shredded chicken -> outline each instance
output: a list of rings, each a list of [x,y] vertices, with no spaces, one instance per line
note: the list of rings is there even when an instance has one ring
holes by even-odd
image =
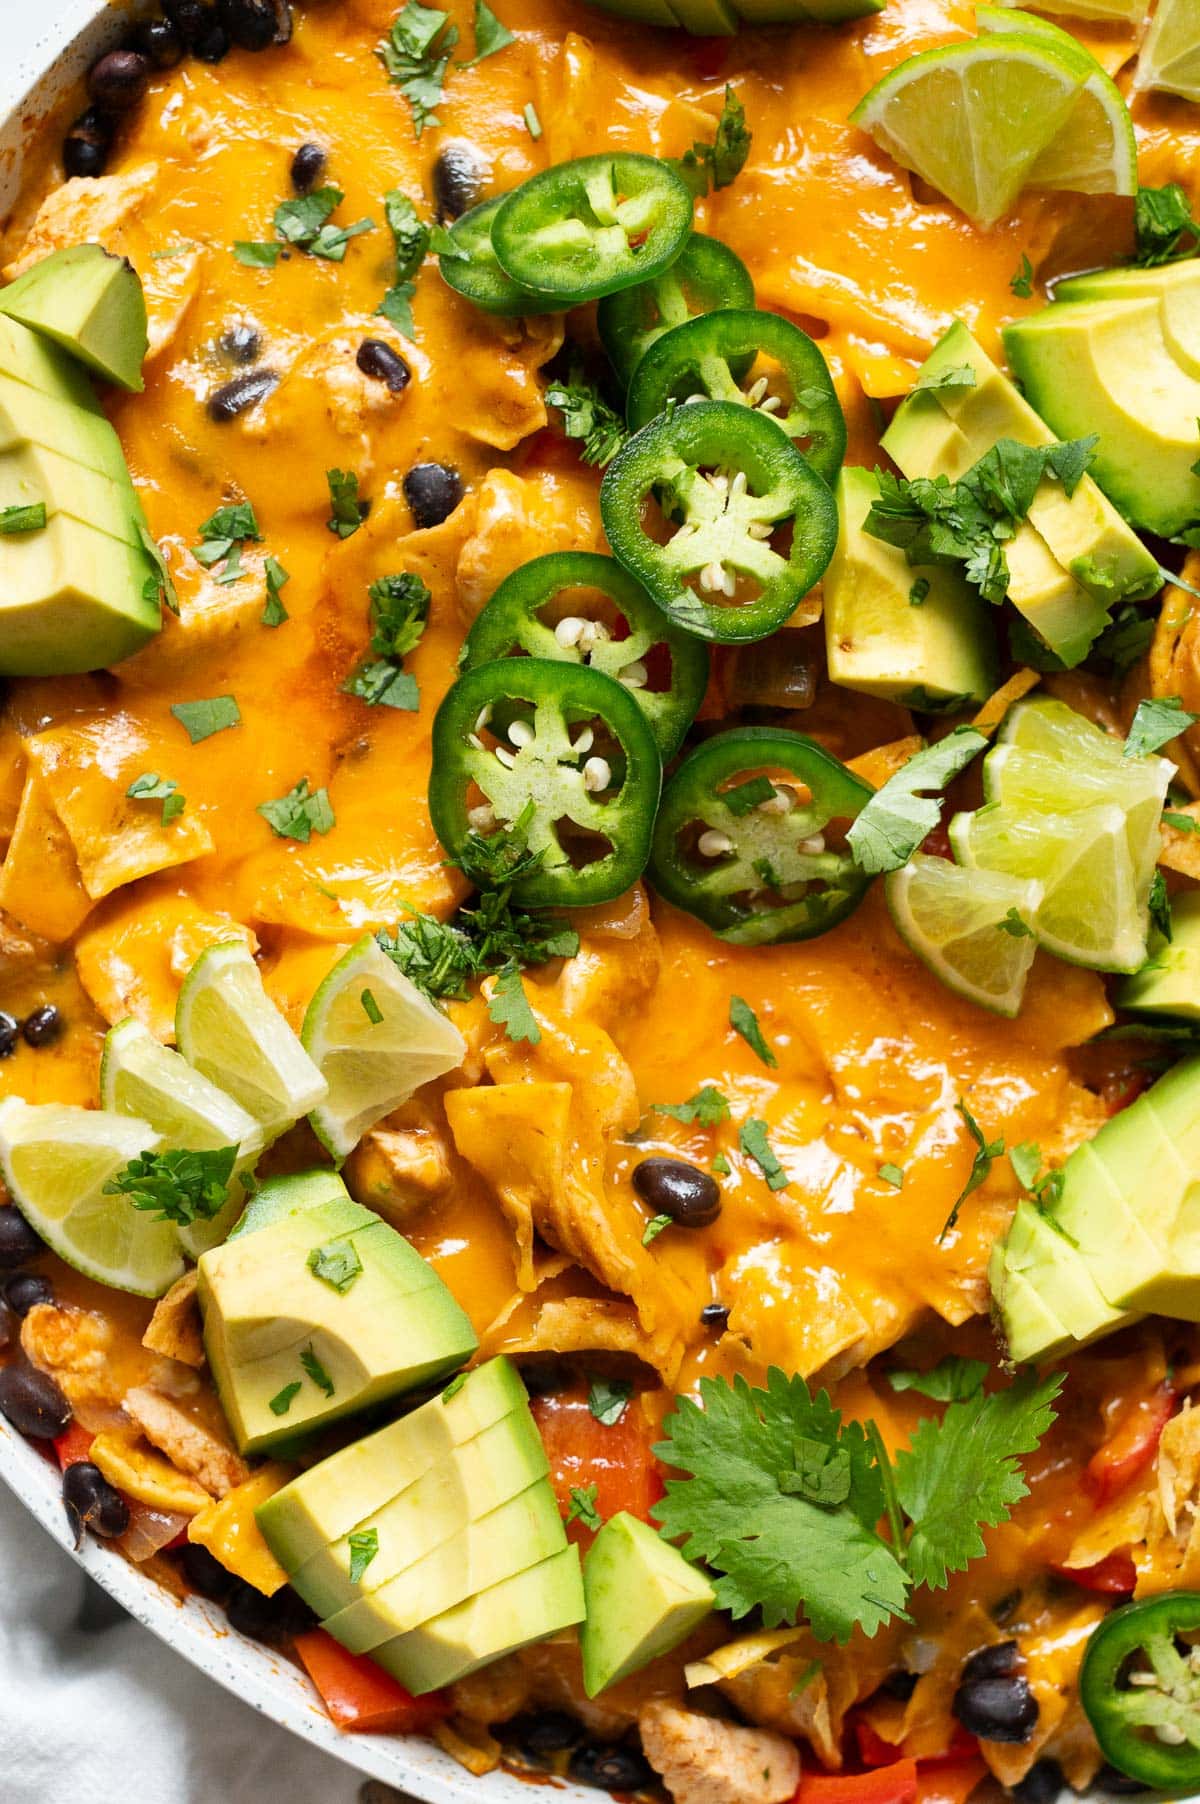
[[[123,1406],[151,1443],[167,1456],[178,1469],[195,1478],[210,1495],[220,1498],[249,1478],[249,1469],[228,1443],[196,1421],[168,1397],[148,1387],[139,1387],[127,1392]]]
[[[354,1197],[400,1230],[429,1204],[448,1192],[452,1178],[449,1149],[438,1126],[427,1118],[419,1124],[392,1127],[382,1126],[369,1131],[351,1156],[344,1175]]]
[[[773,1731],[749,1728],[717,1719],[666,1701],[651,1702],[641,1713],[638,1720],[645,1755],[662,1778],[676,1804],[781,1804],[792,1797],[800,1778],[800,1759],[794,1743]]]

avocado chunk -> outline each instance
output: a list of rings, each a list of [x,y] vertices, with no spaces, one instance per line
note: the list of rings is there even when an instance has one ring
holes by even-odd
[[[727,0],[667,0],[679,25],[693,35],[726,36],[735,35],[739,27],[737,15]]]
[[[42,529],[0,537],[0,675],[35,676],[81,673],[113,665],[136,652],[160,629],[156,568],[142,545],[125,543],[64,514],[57,514]]]
[[[262,1182],[231,1232],[229,1238],[256,1231],[294,1214],[306,1212],[332,1202],[352,1200],[341,1177],[330,1168],[315,1168],[306,1172],[270,1178]]]
[[[878,477],[864,469],[847,466],[841,471],[838,489],[840,528],[837,549],[824,577],[824,617],[829,675],[836,684],[928,712],[984,701],[994,688],[994,636],[986,602],[956,571],[943,566],[911,567],[902,552],[865,532],[863,523],[880,492]]]
[[[0,372],[0,455],[33,444],[77,462],[117,482],[130,481],[119,439],[108,420]]]
[[[777,24],[818,24],[835,25],[871,15],[883,10],[887,0],[801,0],[752,0],[733,0],[744,23],[755,25]]]
[[[1172,939],[1159,947],[1144,968],[1125,980],[1117,992],[1118,1007],[1132,1012],[1168,1015],[1190,1021],[1200,1021],[1200,890],[1180,894],[1172,903]]]
[[[487,1514],[547,1477],[548,1467],[545,1449],[528,1408],[524,1404],[460,1445],[449,1449],[428,1470],[354,1525],[353,1535],[373,1528],[378,1538],[379,1554],[359,1583],[351,1579],[354,1551],[349,1534],[317,1552],[291,1574],[293,1585],[320,1616],[332,1615],[383,1583],[409,1570],[478,1517]]]
[[[580,1634],[585,1690],[591,1698],[678,1646],[713,1609],[716,1597],[711,1583],[651,1527],[627,1512],[620,1512],[604,1523],[583,1563],[586,1620]]]
[[[569,1547],[489,1588],[418,1627],[373,1648],[371,1657],[416,1696],[441,1688],[516,1649],[540,1641],[582,1621],[585,1613],[583,1588],[577,1548]]]
[[[1167,270],[1139,271],[1140,283],[1093,293],[1096,298],[1059,301],[1005,329],[1005,346],[1011,366],[1040,413],[1063,437],[1100,434],[1093,469],[1100,486],[1133,524],[1167,538],[1200,521],[1200,478],[1195,473],[1200,382],[1200,270],[1187,282],[1160,280],[1152,287],[1146,278],[1168,276]]]
[[[62,455],[31,443],[0,456],[0,510],[42,503],[48,519],[61,515],[139,549],[148,528],[139,499],[128,479],[116,480]]]
[[[353,1202],[338,1200],[289,1216],[205,1252],[199,1263],[199,1291],[209,1363],[234,1437],[243,1453],[261,1451],[338,1418],[443,1378],[472,1355],[478,1343],[467,1317],[437,1274],[395,1230]]]
[[[0,312],[54,342],[100,376],[134,393],[143,390],[141,368],[148,349],[147,316],[141,282],[129,260],[111,254],[96,244],[81,244],[62,249],[39,261],[0,292]]]
[[[367,1653],[387,1641],[412,1630],[470,1598],[566,1549],[568,1543],[551,1482],[546,1475],[484,1516],[476,1517],[402,1571],[325,1618],[322,1626],[352,1653]]]
[[[1009,598],[1052,650],[1069,665],[1079,662],[1107,621],[1109,608],[1120,600],[1145,598],[1162,586],[1156,562],[1087,473],[1068,497],[1061,484],[1048,475],[1041,483],[1027,515],[1006,547],[1010,573]],[[951,370],[971,369],[973,385],[917,389],[901,406],[881,443],[907,476],[959,478],[1003,437],[1037,448],[1055,443],[1055,435],[958,321],[936,346],[920,373],[926,382]]]
[[[1018,1362],[1047,1359],[1097,1339],[1136,1319],[1131,1313],[1115,1309],[1105,1301],[1077,1247],[1029,1200],[1021,1201],[1005,1238],[994,1246],[989,1277],[1011,1358]]]
[[[100,415],[102,410],[87,374],[65,354],[18,322],[0,314],[0,373],[68,405],[72,405],[94,415]]]
[[[517,1409],[527,1411],[527,1392],[516,1369],[507,1359],[495,1358],[469,1373],[463,1382],[379,1431],[342,1449],[301,1474],[257,1510],[256,1519],[276,1558],[290,1575],[371,1518],[381,1508],[458,1449]]]

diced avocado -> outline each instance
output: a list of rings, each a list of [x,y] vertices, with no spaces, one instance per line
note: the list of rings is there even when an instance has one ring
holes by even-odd
[[[30,443],[0,456],[0,510],[43,503],[48,518],[63,515],[132,546],[141,547],[148,527],[139,499],[127,477],[119,482],[74,460]]]
[[[398,1635],[406,1633],[479,1593],[566,1549],[566,1535],[551,1482],[545,1477],[483,1517],[478,1517],[397,1574],[324,1619],[323,1626],[352,1653],[366,1653]]]
[[[142,545],[126,543],[60,513],[43,528],[24,533],[0,535],[0,675],[29,676],[64,675],[107,668],[134,654],[158,631],[161,623],[154,566]]]
[[[0,373],[65,404],[76,406],[94,415],[103,412],[88,377],[73,360],[19,323],[0,314]]]
[[[230,1240],[204,1254],[199,1263],[199,1291],[209,1363],[232,1430],[243,1453],[260,1451],[321,1424],[441,1378],[472,1355],[478,1344],[467,1317],[437,1274],[395,1230],[355,1204],[340,1199]]]
[[[144,388],[141,369],[148,347],[146,307],[140,279],[128,260],[111,254],[96,244],[79,244],[59,250],[32,266],[0,293],[0,311],[46,337],[104,378],[136,393]]]
[[[1010,1359],[1015,1363],[1040,1362],[1056,1357],[1073,1345],[1072,1338],[1046,1302],[1035,1282],[1009,1269],[1005,1261],[1004,1242],[994,1243],[989,1263],[989,1280],[999,1329]]]
[[[572,1546],[481,1592],[447,1612],[373,1649],[371,1657],[410,1691],[417,1696],[442,1687],[516,1649],[544,1639],[582,1621],[585,1613],[582,1579],[577,1549]]]
[[[523,1405],[460,1445],[449,1449],[422,1475],[354,1525],[353,1534],[373,1526],[379,1539],[379,1556],[359,1586],[350,1581],[353,1551],[349,1535],[316,1552],[291,1575],[296,1589],[319,1615],[330,1615],[414,1565],[479,1516],[487,1514],[545,1477],[549,1467],[544,1447],[528,1408]]]
[[[829,675],[836,684],[925,711],[946,709],[984,701],[994,687],[994,634],[986,603],[957,572],[946,567],[911,567],[901,551],[866,533],[863,523],[880,491],[877,476],[864,469],[847,466],[841,472],[838,491],[840,527],[837,549],[824,577],[824,617]]]
[[[1054,303],[1151,298],[1159,300],[1164,340],[1181,369],[1191,376],[1200,377],[1200,260],[1189,258],[1177,263],[1149,268],[1125,267],[1072,279],[1059,285],[1054,292]]]
[[[279,1561],[291,1573],[373,1516],[375,1512],[451,1453],[515,1410],[527,1408],[527,1392],[516,1369],[507,1359],[495,1358],[474,1370],[459,1384],[381,1430],[346,1447],[301,1474],[256,1512],[259,1526]]]
[[[1116,1309],[1105,1300],[1076,1246],[1032,1202],[1021,1201],[1004,1241],[996,1244],[991,1272],[993,1294],[1000,1310],[1011,1355],[1017,1361],[1046,1358],[1059,1351],[1084,1344],[1109,1333],[1133,1319],[1132,1314]]]
[[[816,23],[834,25],[875,14],[883,10],[886,0],[802,0],[742,0],[734,0],[738,12],[746,23],[755,25]]]
[[[118,482],[128,482],[128,472],[120,442],[105,416],[90,412],[0,373],[0,453],[6,453],[32,443],[80,463]]]
[[[1093,469],[1100,486],[1132,522],[1144,529],[1170,538],[1200,520],[1200,477],[1196,477],[1200,377],[1184,368],[1165,336],[1161,296],[1148,295],[1057,303],[1005,329],[1005,346],[1013,370],[1049,426],[1064,437],[1100,434]]]
[[[316,1168],[307,1172],[274,1177],[263,1181],[231,1232],[230,1239],[268,1226],[291,1215],[308,1211],[339,1200],[351,1201],[348,1191],[338,1172],[325,1168]]]
[[[583,1563],[586,1620],[580,1634],[585,1690],[590,1698],[677,1647],[714,1608],[715,1594],[711,1583],[653,1528],[627,1512],[620,1512],[604,1523]]]
[[[667,0],[679,25],[693,35],[734,36],[738,29],[738,18],[728,0]]]
[[[1172,900],[1172,939],[1159,947],[1144,968],[1125,980],[1119,988],[1116,1000],[1120,1008],[1131,1012],[1169,1015],[1191,1021],[1200,1021],[1200,891],[1188,891]]]
[[[591,0],[599,9],[618,17],[632,20],[639,24],[678,29],[680,22],[665,0]]]

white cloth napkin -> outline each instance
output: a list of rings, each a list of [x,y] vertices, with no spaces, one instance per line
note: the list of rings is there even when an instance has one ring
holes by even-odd
[[[4,1804],[356,1804],[361,1782],[352,1771],[267,1720],[214,1683],[131,1619],[76,1567],[14,1497],[0,1484],[0,1798]]]

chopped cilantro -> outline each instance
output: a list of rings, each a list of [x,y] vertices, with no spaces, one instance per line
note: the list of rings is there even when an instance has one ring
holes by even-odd
[[[323,1366],[315,1352],[311,1343],[300,1353],[300,1362],[305,1372],[312,1382],[328,1397],[335,1395],[335,1386],[333,1380]]]
[[[277,242],[247,241],[235,241],[232,247],[235,259],[244,266],[255,268],[274,268],[283,252],[284,246]]]
[[[921,607],[928,597],[931,587],[930,579],[922,577],[916,580],[912,585],[909,592],[909,605],[915,607]]]
[[[765,1039],[754,1010],[739,996],[735,995],[730,997],[729,1012],[729,1023],[734,1030],[749,1046],[764,1065],[773,1068],[778,1064],[777,1057]]]
[[[1169,184],[1159,188],[1140,188],[1135,201],[1135,264],[1142,267],[1154,267],[1195,255],[1200,246],[1200,226],[1194,218],[1187,192],[1179,184]]]
[[[239,725],[241,721],[240,711],[236,700],[231,694],[193,701],[173,704],[169,710],[185,729],[192,744],[197,744],[219,732]]]
[[[47,510],[44,501],[29,504],[0,507],[0,536],[14,536],[41,530],[47,526]]]
[[[632,1383],[627,1380],[606,1378],[597,1376],[590,1380],[588,1402],[591,1415],[604,1426],[613,1426],[622,1416],[632,1394]]]
[[[552,381],[546,391],[546,403],[561,413],[566,437],[582,442],[581,458],[586,464],[600,466],[609,464],[629,437],[624,421],[602,396],[596,384],[588,379],[579,361],[572,361],[567,382]]]
[[[363,1270],[361,1258],[352,1240],[342,1238],[314,1248],[310,1253],[306,1263],[313,1275],[341,1294],[346,1294]]]
[[[443,1404],[447,1403],[461,1391],[467,1380],[467,1373],[461,1371],[448,1383],[441,1394],[441,1400]]]
[[[265,558],[264,571],[266,586],[266,599],[260,620],[263,625],[275,628],[286,622],[289,616],[281,597],[281,591],[290,580],[290,575],[272,555]]]
[[[921,375],[914,386],[914,392],[941,392],[967,390],[974,388],[978,383],[975,369],[969,365],[959,365]]]
[[[1169,827],[1184,834],[1194,834],[1200,831],[1200,819],[1191,815],[1169,811],[1165,811],[1162,816],[1162,822]]]
[[[496,977],[488,1008],[489,1018],[496,1024],[503,1027],[509,1040],[536,1045],[541,1039],[541,1030],[535,1018],[522,982],[520,969],[514,958],[505,966]]]
[[[475,0],[474,21],[475,56],[462,66],[469,67],[505,48],[515,41],[515,34],[507,28],[486,3],[486,0]]]
[[[971,1398],[981,1390],[988,1368],[985,1362],[948,1355],[929,1371],[924,1373],[911,1370],[891,1370],[887,1375],[890,1386],[896,1392],[916,1392],[935,1401],[953,1402]]]
[[[730,1105],[725,1095],[713,1086],[705,1085],[685,1102],[678,1104],[652,1104],[654,1112],[668,1116],[684,1124],[697,1124],[706,1128],[713,1127],[730,1118]]]
[[[902,1188],[904,1180],[904,1172],[902,1168],[891,1162],[883,1162],[878,1169],[878,1175],[885,1182],[897,1189]]]
[[[1040,1146],[1033,1142],[1025,1142],[1010,1150],[1008,1155],[1013,1171],[1022,1187],[1029,1192],[1039,1207],[1044,1210],[1053,1207],[1061,1193],[1064,1180],[1061,1169],[1042,1170],[1042,1154]]]
[[[179,794],[175,782],[152,772],[147,772],[136,778],[125,791],[128,798],[136,800],[162,800],[161,822],[165,826],[182,814],[186,805],[186,799]]]
[[[567,1523],[578,1520],[587,1529],[597,1533],[604,1524],[597,1508],[598,1486],[593,1483],[583,1487],[570,1489],[570,1505],[566,1518]]]
[[[1012,293],[1019,298],[1031,298],[1033,293],[1034,268],[1027,254],[1023,253],[1016,271],[1010,280],[1009,286]]]
[[[418,645],[427,625],[431,596],[428,587],[419,576],[409,571],[379,578],[369,587],[372,656],[361,663],[343,685],[343,692],[356,696],[371,706],[380,704],[413,712],[419,706],[419,691],[415,678],[401,668],[404,657]]]
[[[657,1214],[647,1222],[642,1235],[642,1246],[647,1247],[667,1228],[672,1225],[673,1219],[669,1214]]]
[[[1146,699],[1139,703],[1134,715],[1124,747],[1124,757],[1135,757],[1152,753],[1194,725],[1200,716],[1186,710],[1177,695],[1163,698]]]
[[[308,779],[304,776],[286,795],[258,805],[256,811],[265,819],[277,836],[308,843],[313,832],[328,833],[335,824],[335,816],[325,787],[310,792]]]
[[[302,1381],[297,1380],[286,1385],[273,1397],[269,1401],[269,1408],[275,1416],[282,1416],[287,1414],[295,1397],[302,1388]]]
[[[350,1553],[349,1577],[351,1584],[357,1585],[378,1553],[379,1545],[378,1529],[373,1526],[351,1532],[348,1538]]]
[[[987,746],[987,738],[970,727],[961,727],[914,755],[871,796],[848,830],[847,839],[860,870],[873,874],[901,868],[940,821],[940,804],[929,792],[938,793]]]
[[[244,543],[261,541],[261,534],[253,507],[248,503],[237,503],[220,507],[200,528],[200,543],[192,547],[192,554],[204,568],[214,570],[217,565],[223,566],[214,579],[222,585],[237,580],[244,574],[240,559],[240,548]]]
[[[184,1226],[215,1217],[225,1203],[228,1183],[238,1154],[236,1145],[207,1151],[179,1149],[162,1152],[146,1151],[131,1160],[102,1186],[104,1195],[124,1195],[138,1210],[154,1213],[154,1219]]]
[[[369,503],[360,500],[358,496],[358,476],[353,472],[333,469],[326,472],[332,515],[326,524],[329,531],[341,539],[346,539],[358,531],[369,511]]]
[[[530,137],[536,142],[543,136],[543,130],[537,110],[532,102],[527,102],[523,109],[523,118]]]
[[[757,1165],[769,1188],[773,1191],[781,1190],[787,1186],[789,1179],[770,1144],[767,1123],[760,1118],[750,1118],[741,1125],[738,1138],[741,1151]]]
[[[729,1176],[732,1170],[727,1157],[722,1153],[717,1153],[711,1162],[711,1171],[719,1176]]]
[[[451,23],[447,12],[423,6],[418,0],[408,0],[378,51],[390,81],[400,89],[410,107],[415,135],[419,139],[427,125],[440,125],[441,121],[434,110],[443,100],[443,84],[452,53],[458,41],[457,27]]]
[[[162,550],[145,524],[137,526],[139,541],[153,566],[153,573],[146,578],[142,591],[144,599],[165,606],[175,615],[179,614],[179,602],[173,579]]]
[[[674,164],[697,198],[706,197],[710,188],[717,190],[730,185],[742,171],[750,151],[752,135],[746,124],[744,107],[728,83],[713,143],[697,142]]]
[[[368,988],[364,988],[360,997],[361,1005],[370,1022],[374,1025],[378,1025],[382,1023],[384,1016],[372,991]]]
[[[955,1105],[976,1145],[976,1151],[967,1181],[955,1202],[939,1236],[939,1242],[955,1226],[962,1204],[986,1179],[990,1173],[993,1162],[1004,1154],[1005,1146],[1002,1136],[989,1143],[978,1122],[971,1112],[964,1099],[960,1097]]]
[[[1009,908],[1003,920],[997,923],[999,930],[1014,938],[1033,937],[1035,931],[1023,918],[1015,906]]]
[[[374,222],[366,217],[347,227],[335,226],[330,218],[344,197],[343,192],[334,186],[326,185],[307,194],[282,202],[275,211],[273,223],[278,238],[284,243],[323,259],[340,262],[344,260],[348,243],[354,237],[374,230]]]
[[[763,803],[773,800],[776,793],[774,784],[764,776],[757,776],[720,792],[720,800],[737,818],[741,818]]]
[[[387,318],[408,338],[413,338],[415,332],[411,306],[416,291],[415,279],[423,263],[430,245],[430,227],[422,221],[411,199],[400,189],[387,191],[384,198],[385,218],[392,236],[395,253],[395,268],[392,282],[376,312]]]
[[[1089,657],[1089,664],[1097,663],[1111,668],[1116,675],[1122,676],[1147,652],[1154,635],[1156,619],[1142,607],[1128,604],[1118,609],[1111,623],[1093,644]]]

